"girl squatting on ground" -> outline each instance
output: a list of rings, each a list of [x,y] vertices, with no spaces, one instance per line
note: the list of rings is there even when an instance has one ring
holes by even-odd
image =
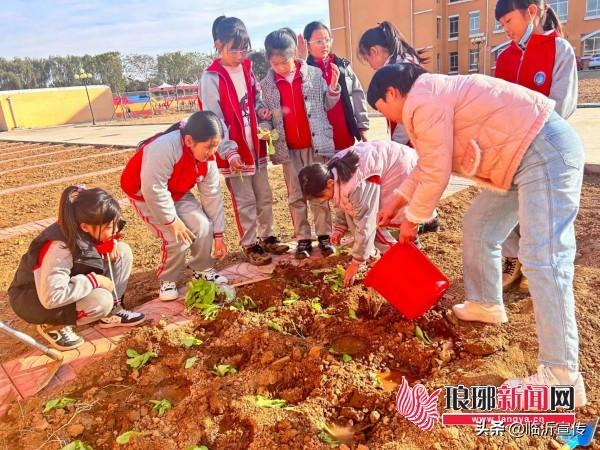
[[[337,154],[326,164],[314,164],[300,170],[299,178],[303,193],[310,198],[317,198],[323,201],[333,201],[337,211],[332,240],[333,245],[339,245],[343,235],[349,231],[353,236],[352,261],[346,270],[344,282],[346,286],[350,285],[359,269],[371,256],[377,257],[379,252],[384,253],[396,242],[387,229],[377,227],[377,215],[381,207],[394,198],[394,191],[407,177],[417,164],[417,156],[414,149],[389,141],[374,141],[358,144]],[[404,208],[400,208],[397,214],[390,222],[390,226],[398,226],[404,221]]]
[[[238,18],[221,16],[213,23],[213,38],[220,57],[214,60],[201,77],[201,100],[204,109],[215,113],[224,123],[225,136],[218,149],[217,163],[226,180],[226,184],[231,196],[235,218],[245,256],[251,264],[260,265],[270,264],[272,257],[266,253],[282,254],[288,251],[289,247],[280,243],[279,239],[272,235],[273,216],[272,211],[272,193],[268,179],[266,142],[258,140],[258,119],[269,120],[272,116],[262,103],[258,84],[252,71],[252,63],[246,56],[250,47],[250,41],[245,25]]]
[[[142,142],[126,166],[121,177],[121,188],[127,194],[136,213],[153,233],[161,240],[162,257],[157,272],[160,283],[159,300],[168,301],[177,299],[179,295],[177,284],[186,265],[186,252],[190,250],[190,258],[187,263],[192,270],[194,279],[200,278],[222,284],[227,283],[227,279],[213,271],[214,258],[223,259],[227,252],[223,239],[225,224],[222,195],[220,186],[218,169],[213,157],[223,135],[221,120],[214,113],[202,111],[193,114],[186,120],[173,125],[166,130]],[[197,185],[199,191],[200,201],[192,194],[191,189]]]
[[[368,91],[368,102],[388,118],[404,124],[419,156],[417,167],[398,188],[396,199],[380,211],[379,225],[386,225],[399,208],[406,205],[406,219],[400,227],[400,242],[414,239],[418,223],[428,220],[447,185],[452,172],[471,178],[488,188],[478,195],[464,217],[463,232],[463,275],[466,301],[453,307],[454,314],[461,320],[499,324],[508,321],[502,298],[501,244],[519,222],[521,230],[519,257],[529,282],[534,308],[539,349],[539,368],[536,374],[526,378],[507,380],[508,385],[549,385],[566,384],[574,386],[576,407],[586,405],[585,387],[579,369],[577,328],[573,290],[575,243],[574,222],[578,212],[583,174],[584,152],[580,138],[570,125],[554,111],[555,101],[531,90],[502,80],[481,75],[455,76],[432,74],[413,64],[397,64],[384,67],[375,74]]]
[[[498,57],[495,72],[496,77],[521,85],[545,95],[555,101],[555,111],[565,120],[573,114],[577,106],[578,81],[576,60],[574,50],[568,41],[562,38],[562,29],[557,15],[545,0],[499,0],[495,9],[495,16],[512,42]],[[519,242],[520,234],[518,225],[503,244],[503,289],[508,288],[520,280],[519,288],[524,291],[528,291],[528,282],[526,277],[522,276],[521,265],[518,259]]]
[[[32,241],[27,252],[23,256],[8,291],[9,301],[16,314],[25,321],[37,325],[37,331],[57,350],[70,350],[83,344],[83,339],[73,331],[72,326],[89,324],[100,320],[100,327],[132,326],[142,323],[145,319],[143,314],[122,309],[122,303],[132,265],[132,254],[129,245],[115,240],[124,225],[118,202],[101,188],[88,189],[78,186],[70,186],[64,190],[61,196],[57,222],[48,227]],[[112,250],[108,253],[100,247],[102,243],[111,243]]]
[[[332,76],[329,86],[325,81],[320,70],[306,64],[304,60],[295,59],[297,47],[295,33],[289,29],[280,29],[269,34],[265,41],[266,56],[271,66],[266,76],[261,82],[265,105],[272,113],[271,122],[262,124],[266,128],[273,128],[279,132],[279,138],[275,143],[275,153],[271,157],[273,164],[282,164],[288,193],[288,202],[297,241],[296,258],[301,259],[308,258],[312,252],[311,228],[308,219],[308,205],[298,180],[298,174],[303,167],[315,163],[326,162],[335,152],[332,128],[327,118],[326,111],[332,109],[340,99],[339,70],[335,64],[331,64]],[[314,219],[319,248],[325,257],[335,252],[329,238],[332,228],[330,208],[328,202],[314,199],[309,202]]]

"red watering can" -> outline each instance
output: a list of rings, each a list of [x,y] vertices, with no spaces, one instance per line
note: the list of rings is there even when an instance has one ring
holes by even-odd
[[[372,287],[403,315],[410,320],[418,318],[439,301],[449,286],[449,281],[429,259],[412,243],[403,244],[397,243],[389,249],[368,273],[364,281],[365,286]]]

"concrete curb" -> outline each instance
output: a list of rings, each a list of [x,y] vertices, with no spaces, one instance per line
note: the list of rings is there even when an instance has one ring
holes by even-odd
[[[584,166],[584,172],[585,174],[594,175],[600,175],[600,164],[596,163],[586,163]]]
[[[582,103],[577,105],[577,108],[600,108],[600,103]]]

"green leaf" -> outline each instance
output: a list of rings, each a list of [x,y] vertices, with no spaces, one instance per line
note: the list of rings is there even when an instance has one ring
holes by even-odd
[[[149,361],[150,359],[158,356],[158,354],[152,351],[141,354],[131,348],[126,351],[127,356],[131,357],[127,359],[126,363],[136,370],[139,369]]]
[[[187,448],[186,450],[209,450],[208,447],[203,445],[201,446],[194,445]]]
[[[328,444],[332,447],[338,446],[339,442],[332,430],[325,424],[321,423],[318,428],[322,431],[317,436],[321,441]]]
[[[133,349],[129,348],[126,351],[126,355],[131,358],[138,356],[139,356],[139,353]]]
[[[196,337],[190,335],[185,337],[182,341],[182,345],[187,348],[191,348],[193,346],[198,346],[202,344],[204,342],[201,340],[196,338]]]
[[[352,357],[348,354],[347,353],[343,353],[342,356],[342,360],[344,363],[348,363],[348,362],[352,361]]]
[[[120,435],[116,438],[116,442],[121,445],[127,444],[129,443],[131,439],[135,439],[151,434],[150,432],[145,432],[129,431]]]
[[[235,375],[238,371],[233,367],[232,366],[223,364],[224,365],[215,365],[213,368],[212,372],[218,376],[223,377],[229,374]]]
[[[368,374],[370,379],[376,387],[381,386],[381,381],[380,379],[375,372],[371,371],[369,371]]]
[[[327,319],[329,319],[333,317],[332,315],[325,313],[323,313],[319,315],[321,317]]]
[[[355,309],[349,308],[348,311],[348,315],[351,320],[358,320]]]
[[[257,406],[267,408],[282,408],[287,406],[288,401],[281,399],[270,399],[261,395],[257,395],[254,397],[254,401]]]
[[[238,297],[235,301],[231,306],[235,309],[239,311],[243,311],[247,309],[256,309],[257,305],[255,301],[249,296],[245,294],[242,298]]]
[[[94,450],[91,446],[86,443],[85,443],[80,440],[75,440],[60,449],[61,450]]]
[[[285,289],[284,292],[287,296],[283,301],[283,305],[288,306],[294,304],[298,299],[299,301],[300,297],[295,291],[289,289]]]
[[[185,369],[189,369],[193,367],[197,361],[199,359],[196,357],[191,357],[186,359],[184,366]]]
[[[420,341],[422,344],[426,346],[432,344],[432,342],[427,333],[422,330],[418,325],[415,325],[415,335],[416,339]]]
[[[270,307],[264,310],[264,313],[270,313],[275,311],[277,309],[273,306]]]
[[[76,403],[77,401],[76,399],[67,397],[62,397],[49,400],[44,404],[44,408],[43,413],[47,413],[53,410],[58,409],[64,409],[67,405]]]
[[[171,402],[167,399],[163,399],[159,401],[157,400],[150,400],[150,403],[154,404],[152,410],[156,411],[158,414],[158,416],[163,416],[167,410],[171,409],[173,406]]]
[[[337,265],[333,274],[326,275],[324,278],[325,283],[329,284],[331,291],[335,293],[343,289],[344,287],[344,282],[345,270],[342,265]]]
[[[321,304],[320,303],[318,298],[312,298],[310,304],[312,310],[317,313],[321,313],[323,309]]]
[[[332,347],[331,346],[328,350],[328,352],[332,354],[336,354],[337,353],[335,349]]]
[[[273,321],[269,320],[267,323],[268,328],[278,332],[283,333],[284,331],[282,327],[277,323]]]
[[[216,283],[210,282],[203,279],[198,279],[188,283],[184,303],[189,308],[195,308],[199,310],[202,317],[206,320],[214,320],[217,316],[220,310],[220,306],[214,303],[217,295],[220,291]]]

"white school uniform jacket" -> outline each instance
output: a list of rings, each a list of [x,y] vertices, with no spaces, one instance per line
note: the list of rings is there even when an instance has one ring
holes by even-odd
[[[382,205],[389,204],[395,197],[394,190],[400,186],[417,164],[417,154],[413,148],[390,141],[371,141],[369,142],[360,142],[351,147],[336,154],[334,158],[342,158],[349,150],[357,153],[360,159],[358,168],[352,178],[343,184],[339,179],[335,169],[333,169],[335,183],[333,201],[336,208],[351,218],[356,227],[352,255],[356,260],[365,261],[368,256],[366,252],[375,238],[377,223],[377,214]],[[339,231],[345,232],[348,228],[345,218],[337,214],[335,228]],[[404,208],[403,207],[392,221],[392,225],[400,225],[404,219]]]

